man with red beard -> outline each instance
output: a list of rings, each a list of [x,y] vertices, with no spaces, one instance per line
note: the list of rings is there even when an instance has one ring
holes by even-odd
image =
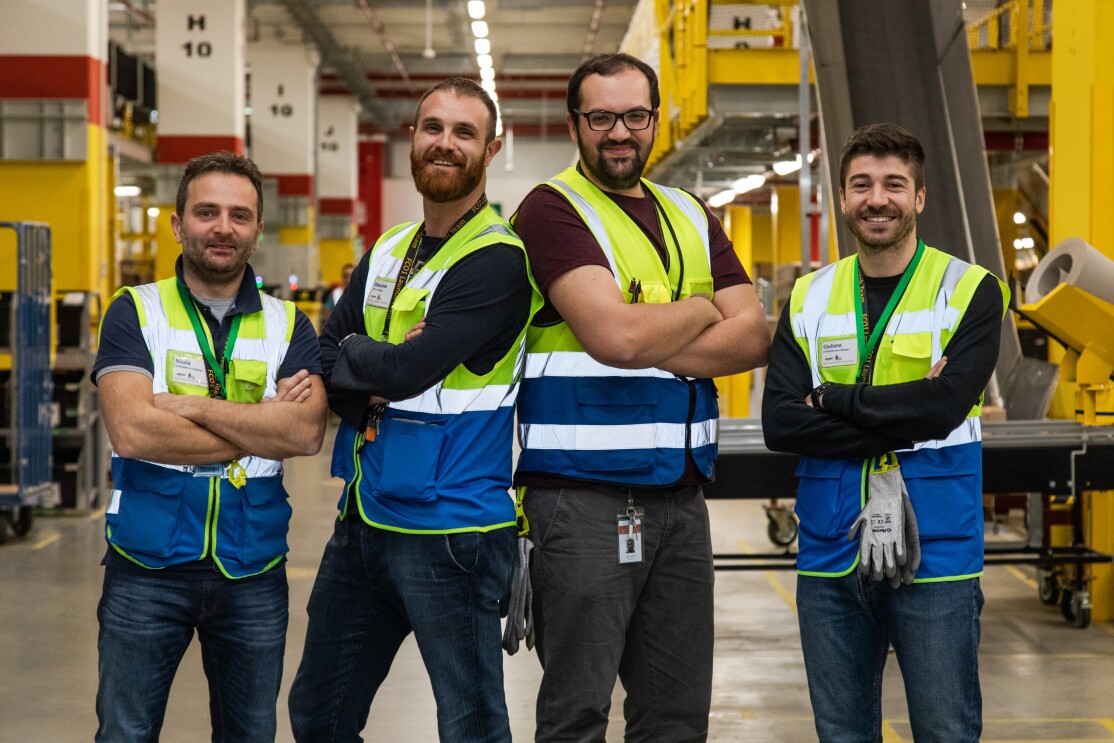
[[[756,294],[720,223],[694,195],[641,178],[659,123],[659,92],[654,69],[630,55],[608,53],[582,63],[568,82],[567,128],[580,153],[579,162],[529,193],[513,221],[525,244],[536,279],[548,302],[532,323],[527,340],[527,365],[519,411],[519,439],[522,449],[515,475],[534,544],[531,576],[539,658],[544,671],[536,712],[538,741],[604,740],[616,675],[623,681],[627,741],[692,741],[706,738],[711,691],[713,631],[713,568],[708,516],[701,486],[714,476],[718,411],[713,379],[764,365],[770,339]]]
[[[872,124],[856,130],[842,151],[838,186],[844,219],[856,239],[857,253],[799,279],[780,318],[771,349],[761,418],[768,448],[801,455],[796,510],[799,521],[797,604],[803,653],[818,737],[821,742],[882,740],[881,681],[889,646],[893,647],[904,681],[913,736],[916,741],[978,742],[982,723],[977,659],[983,554],[981,427],[982,394],[995,367],[1008,289],[992,274],[924,244],[917,236],[916,217],[925,207],[924,150],[913,134],[893,124]]]
[[[410,132],[412,175],[423,200],[423,220],[390,228],[362,258],[320,337],[330,407],[342,418],[334,446],[332,474],[345,480],[335,532],[327,545],[308,606],[309,624],[303,658],[290,694],[290,717],[298,741],[359,741],[373,699],[404,639],[413,631],[434,688],[440,741],[511,741],[503,688],[500,604],[509,587],[516,547],[515,508],[510,495],[514,404],[522,371],[525,328],[541,300],[530,281],[523,244],[486,201],[486,168],[502,146],[495,134],[497,113],[492,99],[473,81],[454,77],[433,87],[420,98]]]
[[[93,375],[99,389],[103,417],[113,448],[113,492],[107,510],[104,590],[98,609],[99,633],[98,741],[157,741],[176,669],[196,630],[208,679],[214,740],[274,741],[288,617],[288,597],[284,561],[290,508],[282,481],[283,458],[318,453],[325,428],[326,395],[320,378],[320,352],[311,322],[291,304],[260,293],[249,260],[262,230],[262,174],[252,161],[225,151],[197,157],[186,164],[170,225],[183,250],[173,276],[151,284],[121,289],[105,313]]]

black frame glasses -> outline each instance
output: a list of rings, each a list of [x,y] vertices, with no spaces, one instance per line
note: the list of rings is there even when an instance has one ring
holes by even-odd
[[[603,110],[582,111],[574,109],[573,113],[583,117],[592,131],[605,132],[612,130],[617,122],[621,119],[627,131],[642,131],[649,128],[654,118],[655,110],[643,108],[635,108],[622,113]],[[627,117],[637,114],[642,114],[646,116],[644,124],[640,126],[632,124]],[[593,117],[597,117],[596,123],[593,122]]]

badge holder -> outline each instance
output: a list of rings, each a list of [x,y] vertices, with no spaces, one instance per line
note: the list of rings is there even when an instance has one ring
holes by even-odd
[[[630,505],[617,511],[618,560],[619,564],[643,562],[643,530],[644,508]]]

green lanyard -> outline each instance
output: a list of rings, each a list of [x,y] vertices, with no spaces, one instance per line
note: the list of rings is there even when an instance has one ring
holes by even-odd
[[[219,364],[216,360],[211,339],[207,325],[201,321],[193,300],[184,284],[179,280],[176,285],[180,297],[188,315],[209,371],[208,375],[209,397],[217,399],[226,399],[225,376],[228,370],[229,362],[238,335],[242,314],[238,313],[233,318],[228,339],[225,344],[223,356]]]
[[[867,330],[869,326],[869,319],[866,308],[865,288],[857,256],[854,264],[858,290],[855,296],[855,307],[858,324],[857,336],[859,355],[859,367],[857,379],[861,382],[869,381],[878,344],[892,315],[915,271],[925,247],[923,241],[919,240],[914,255],[904,271],[900,280],[883,311],[879,317],[867,340]]]

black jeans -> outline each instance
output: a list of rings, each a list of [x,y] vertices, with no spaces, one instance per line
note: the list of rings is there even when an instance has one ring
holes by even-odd
[[[544,671],[537,707],[536,741],[604,741],[615,680],[619,676],[627,695],[624,707],[627,741],[704,741],[707,736],[711,689],[713,642],[713,566],[707,509],[700,487],[653,491],[633,490],[634,505],[644,509],[642,562],[618,564],[617,512],[628,505],[628,490],[612,487],[587,487],[580,489],[528,489],[523,503],[535,544],[531,572],[538,652]]]

